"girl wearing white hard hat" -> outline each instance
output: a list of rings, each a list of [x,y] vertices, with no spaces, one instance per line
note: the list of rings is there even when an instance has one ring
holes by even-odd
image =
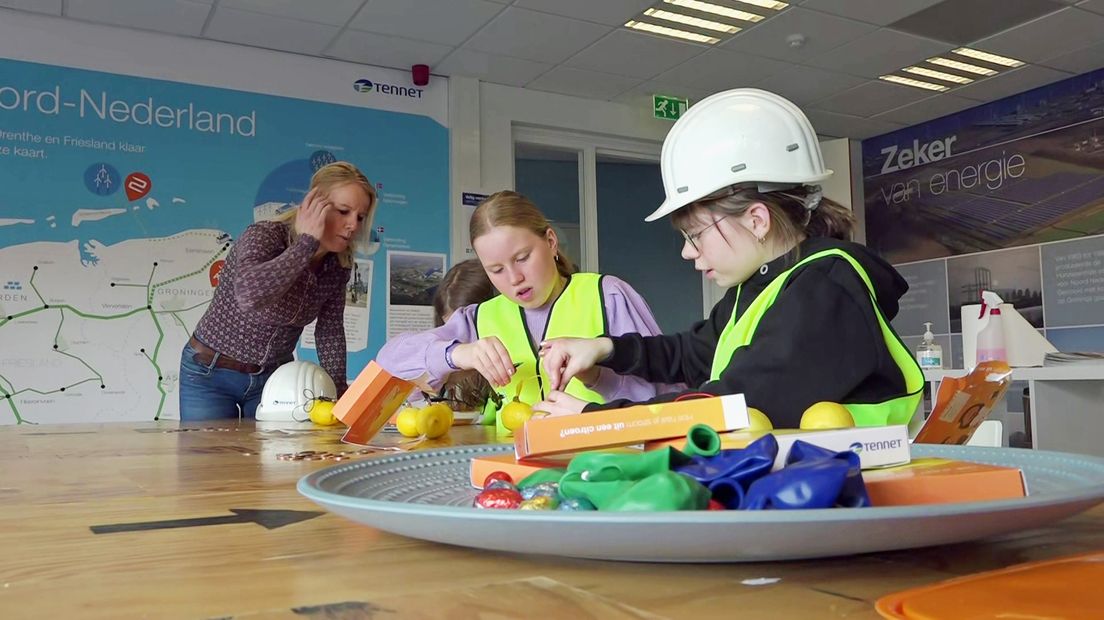
[[[821,400],[845,404],[859,426],[907,423],[919,404],[924,379],[917,363],[889,324],[908,285],[894,268],[864,246],[848,241],[855,220],[848,209],[822,196],[819,184],[833,173],[825,169],[816,134],[808,119],[793,103],[773,93],[747,88],[717,93],[694,105],[672,128],[663,144],[661,169],[667,200],[645,219],[650,222],[668,216],[685,237],[681,256],[728,291],[706,319],[677,334],[552,340],[542,343],[541,356],[555,387],[595,365],[654,381],[687,383],[694,392],[716,395],[744,393],[748,405],[765,412],[776,428],[796,428],[805,409]],[[595,405],[555,390],[534,408],[558,415],[625,406],[628,400]],[[667,394],[647,402],[673,401],[681,394]]]

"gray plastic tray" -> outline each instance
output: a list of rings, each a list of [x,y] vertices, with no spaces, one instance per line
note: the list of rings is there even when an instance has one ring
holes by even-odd
[[[1104,500],[1104,459],[1064,453],[1003,448],[913,445],[913,457],[941,457],[1022,468],[1030,496],[1011,500],[915,506],[784,511],[701,511],[645,513],[482,510],[470,506],[477,491],[469,486],[469,458],[507,452],[513,448],[505,444],[428,450],[332,466],[307,475],[298,482],[298,492],[334,513],[375,528],[415,538],[489,550],[611,560],[670,562],[737,562],[813,558],[892,550],[960,542],[1041,526],[1088,509]]]

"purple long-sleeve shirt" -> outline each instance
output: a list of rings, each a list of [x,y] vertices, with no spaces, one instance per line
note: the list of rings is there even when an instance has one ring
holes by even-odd
[[[388,341],[379,351],[377,362],[390,373],[403,379],[415,379],[428,375],[428,383],[437,390],[452,371],[445,361],[445,349],[454,342],[469,343],[477,339],[475,312],[477,305],[472,304],[457,310],[443,326],[424,332],[399,334]],[[643,335],[657,335],[661,332],[645,300],[626,281],[607,275],[602,278],[602,291],[608,322],[609,335],[616,336],[628,333],[639,333]],[[617,399],[646,400],[657,394],[675,390],[676,386],[658,383],[654,384],[637,377],[616,374],[608,369],[600,367],[598,379],[589,388],[603,396],[607,401]],[[534,338],[543,333],[548,320],[551,303],[537,309],[526,309],[524,313],[529,333]]]
[[[290,361],[297,342],[305,326],[316,319],[315,336],[320,364],[332,378],[340,396],[347,388],[346,365],[346,344],[343,320],[345,305],[345,290],[351,270],[341,266],[336,255],[329,253],[313,268],[310,261],[319,248],[319,241],[310,235],[300,235],[292,245],[288,244],[287,224],[266,221],[250,225],[232,247],[211,304],[197,325],[194,334],[200,341],[223,354],[241,362],[270,366]]]

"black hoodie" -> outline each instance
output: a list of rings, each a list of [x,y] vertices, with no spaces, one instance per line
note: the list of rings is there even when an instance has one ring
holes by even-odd
[[[775,278],[803,257],[831,248],[840,248],[861,263],[875,288],[877,301],[887,322],[898,313],[898,301],[909,287],[898,271],[863,245],[826,238],[811,238],[800,244],[796,250],[767,264],[739,287],[730,288],[708,317],[684,333],[644,337],[634,333],[612,338],[614,345],[612,356],[601,364],[621,374],[637,375],[653,382],[682,383],[699,387],[688,391],[719,395],[744,393],[748,406],[762,410],[777,428],[797,428],[804,409],[816,402],[877,403],[905,394],[904,378],[888,349],[864,282],[847,261],[835,256],[810,262],[795,271],[761,320],[749,345],[736,350],[718,381],[709,381],[713,357],[721,334],[732,317],[735,303],[741,316],[753,299]],[[587,411],[625,406],[632,403],[623,400],[587,407]],[[664,394],[648,402],[670,401],[685,393]]]

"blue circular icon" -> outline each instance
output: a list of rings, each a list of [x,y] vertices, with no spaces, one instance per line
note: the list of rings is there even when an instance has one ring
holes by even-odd
[[[370,92],[373,88],[373,84],[370,80],[364,79],[360,79],[354,82],[354,89],[358,92],[364,93],[365,92]]]
[[[87,189],[94,194],[102,196],[107,196],[112,194],[117,191],[120,185],[120,174],[113,166],[107,163],[102,162],[93,164],[87,168],[84,174],[84,181]]]
[[[860,442],[853,442],[849,447],[849,451],[856,453],[861,453],[863,450],[863,444]]]
[[[310,159],[310,164],[312,171],[316,172],[321,168],[337,161],[336,156],[331,152],[324,150],[318,150],[311,154]]]

